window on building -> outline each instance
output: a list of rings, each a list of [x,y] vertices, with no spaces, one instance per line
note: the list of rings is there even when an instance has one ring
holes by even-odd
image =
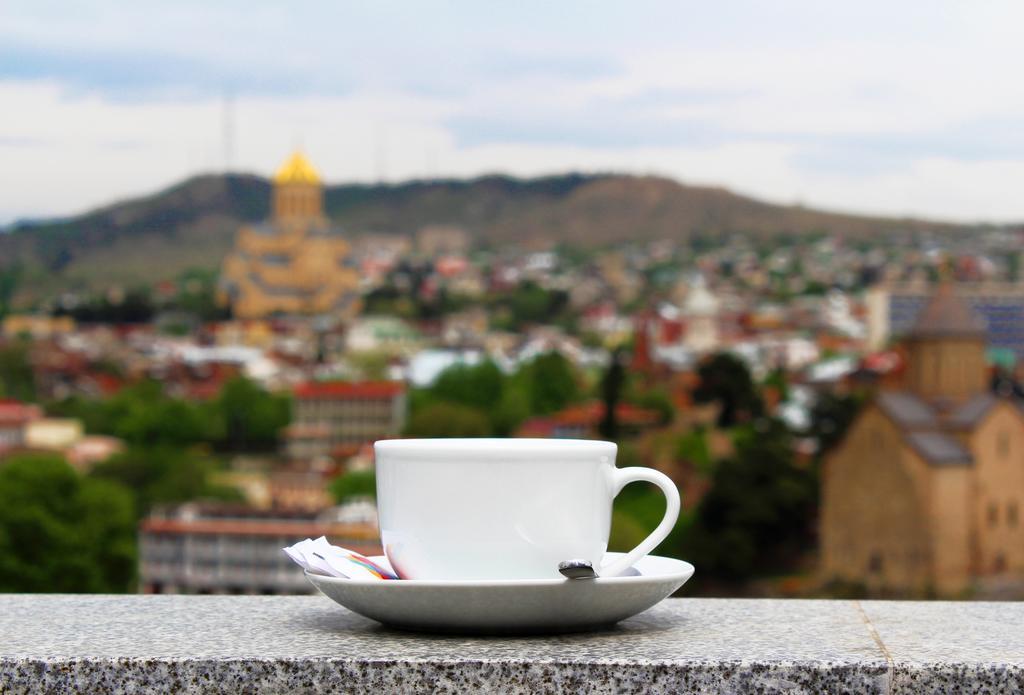
[[[1004,554],[1000,553],[995,556],[993,567],[993,571],[996,573],[1001,573],[1006,571],[1006,559]]]
[[[881,573],[883,566],[883,556],[881,552],[876,551],[870,555],[868,565],[868,571],[872,573]]]
[[[994,527],[998,522],[998,506],[993,502],[988,505],[988,523],[990,527]]]
[[[1006,516],[1007,518],[1007,524],[1011,527],[1016,527],[1018,523],[1018,505],[1016,499],[1008,503]]]

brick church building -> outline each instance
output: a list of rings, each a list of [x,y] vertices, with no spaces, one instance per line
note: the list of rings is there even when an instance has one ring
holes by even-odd
[[[992,394],[986,358],[986,328],[980,318],[944,282],[921,311],[906,341],[907,368],[902,389],[882,390],[851,425],[843,441],[828,455],[823,467],[820,541],[822,578],[862,583],[870,588],[918,592],[931,590],[946,596],[969,590],[979,578],[1024,578],[1024,415],[1015,402]]]

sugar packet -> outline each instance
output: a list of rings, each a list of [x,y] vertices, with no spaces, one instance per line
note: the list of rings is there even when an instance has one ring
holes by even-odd
[[[347,549],[331,545],[324,536],[314,539],[306,539],[282,550],[297,564],[310,572],[323,575],[351,579],[399,579],[394,573],[360,554]]]

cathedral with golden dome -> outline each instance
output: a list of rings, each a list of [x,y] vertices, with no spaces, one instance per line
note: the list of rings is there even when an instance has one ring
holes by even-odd
[[[332,229],[323,211],[323,184],[317,172],[303,154],[295,152],[274,175],[270,219],[259,224],[243,227],[239,230],[234,247],[224,260],[220,282],[220,298],[231,306],[234,316],[241,319],[256,319],[288,314],[332,315],[343,319],[350,318],[358,312],[358,272],[352,263],[349,245],[336,229]]]

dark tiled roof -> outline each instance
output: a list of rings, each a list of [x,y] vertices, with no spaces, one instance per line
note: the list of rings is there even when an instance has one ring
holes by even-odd
[[[986,325],[979,315],[954,293],[951,284],[947,282],[940,285],[917,317],[910,336],[920,338],[947,337],[984,337],[987,332]]]
[[[973,458],[969,451],[953,438],[937,432],[913,432],[904,434],[908,442],[929,464],[937,466],[969,465],[973,463]]]
[[[947,422],[954,427],[964,429],[970,429],[976,426],[987,414],[996,403],[998,399],[992,393],[982,393],[963,403],[949,417]]]
[[[938,426],[938,421],[932,408],[924,401],[911,393],[903,391],[884,391],[877,397],[877,405],[903,429],[931,428]]]

